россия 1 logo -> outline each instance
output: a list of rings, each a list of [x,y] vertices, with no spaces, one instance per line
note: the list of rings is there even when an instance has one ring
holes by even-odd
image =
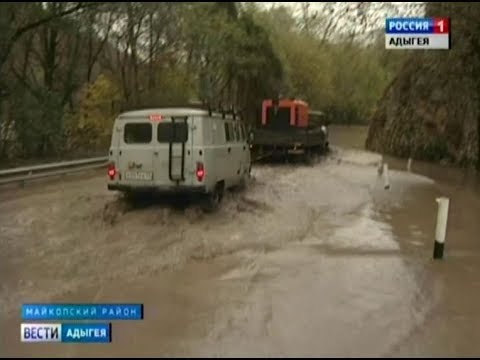
[[[451,45],[450,40],[450,19],[445,17],[440,18],[386,18],[385,43],[386,49],[418,49],[423,50],[427,49],[446,50],[450,49]]]

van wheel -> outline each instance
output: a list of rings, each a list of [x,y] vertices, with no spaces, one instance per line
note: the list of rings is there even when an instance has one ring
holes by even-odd
[[[218,183],[215,187],[212,192],[207,195],[204,206],[204,210],[208,212],[212,212],[218,209],[219,206],[223,198],[224,192],[224,184],[222,183]]]
[[[249,173],[244,173],[242,176],[238,187],[240,191],[245,191],[247,188],[248,181],[251,177],[250,171]]]
[[[126,202],[129,206],[137,208],[138,207],[147,206],[151,204],[152,198],[151,193],[147,192],[127,191],[128,192],[124,192],[124,198]]]
[[[123,194],[124,199],[127,203],[132,204],[136,203],[139,199],[139,197],[140,197],[138,193],[133,191],[124,191]]]

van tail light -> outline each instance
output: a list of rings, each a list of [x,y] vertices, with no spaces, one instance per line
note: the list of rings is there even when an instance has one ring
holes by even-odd
[[[115,163],[109,163],[108,166],[108,175],[112,181],[113,179],[114,181],[115,176],[117,173],[117,171],[115,167]]]
[[[204,165],[202,162],[197,162],[196,175],[198,181],[201,182],[202,182],[205,176],[205,172]]]

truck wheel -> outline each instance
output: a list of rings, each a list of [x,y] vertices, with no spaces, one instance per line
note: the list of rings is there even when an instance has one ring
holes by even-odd
[[[123,194],[124,199],[127,203],[131,205],[135,205],[135,203],[139,202],[140,198],[141,200],[141,196],[138,192],[132,191],[124,191]]]
[[[309,165],[309,166],[313,164],[313,158],[311,149],[306,148],[304,154],[304,160],[305,164]]]
[[[218,209],[219,206],[223,198],[224,192],[224,187],[223,183],[218,183],[215,187],[211,193],[207,194],[204,205],[204,210],[207,212],[213,212]]]

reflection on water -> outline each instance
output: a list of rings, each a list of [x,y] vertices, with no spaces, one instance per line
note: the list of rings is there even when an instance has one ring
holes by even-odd
[[[412,167],[412,172],[434,179],[439,185],[442,190],[449,191],[447,188],[469,190],[480,194],[480,171],[462,169],[450,166],[444,166],[437,164],[413,160]],[[363,149],[367,135],[368,127],[364,126],[332,126],[330,130],[331,144],[348,148]],[[388,162],[391,169],[407,170],[407,159],[401,159],[390,156],[384,156],[385,161]]]
[[[387,192],[376,172],[381,155],[362,151],[367,128],[332,128],[333,153],[313,166],[296,164],[256,165],[247,192],[228,193],[219,213],[206,215],[191,208],[180,211],[159,204],[126,211],[118,200],[106,191],[103,178],[74,181],[60,191],[54,185],[37,193],[0,203],[0,266],[4,296],[0,298],[0,317],[8,312],[8,328],[19,328],[18,303],[35,301],[76,302],[141,302],[145,304],[145,320],[135,324],[115,324],[114,345],[100,348],[86,345],[32,347],[20,344],[17,332],[8,332],[0,344],[0,354],[72,356],[242,356],[467,356],[480,354],[480,309],[480,203],[477,176],[463,175],[461,170],[414,162],[413,173],[405,173],[406,161],[389,157],[391,188]],[[433,262],[432,255],[438,196],[449,196],[451,201],[445,260]]]
[[[412,332],[393,349],[390,356],[478,356],[480,349],[478,342],[478,334],[480,330],[480,282],[479,278],[480,270],[480,176],[479,172],[412,160],[412,172],[435,180],[433,186],[416,186],[404,194],[402,206],[396,207],[389,203],[389,196],[375,196],[375,203],[381,217],[392,226],[392,230],[402,250],[409,254],[409,261],[418,260],[419,266],[412,265],[412,269],[416,269],[417,282],[425,284],[423,295],[429,297],[433,307],[419,328]],[[431,261],[433,246],[437,207],[435,199],[440,196],[450,197],[450,205],[445,254],[445,260],[437,262]],[[331,132],[333,145],[363,149],[367,131],[366,127],[332,127]],[[406,183],[398,178],[398,174],[406,174],[407,160],[384,155],[384,161],[388,162],[390,168],[403,173],[391,173],[392,192]]]
[[[385,216],[398,223],[396,227],[401,239],[406,236],[412,237],[417,247],[421,247],[418,238],[425,237],[425,241],[433,241],[432,235],[435,227],[437,205],[435,201],[436,197],[443,196],[450,198],[450,207],[447,240],[447,254],[451,256],[480,253],[480,172],[413,160],[412,173],[428,177],[434,181],[434,186],[417,186],[411,191],[406,192],[403,199],[405,206],[396,209],[389,209]],[[363,147],[367,132],[366,127],[333,127],[331,131],[333,144],[337,146],[359,148]],[[391,177],[392,187],[404,187],[408,181],[409,175],[405,172],[407,167],[407,160],[384,155],[383,160],[388,162],[390,169],[398,170],[398,173],[392,172]],[[382,204],[377,195],[377,205],[381,208]]]
[[[330,143],[335,146],[339,146],[348,148],[363,149],[365,148],[365,141],[367,137],[368,127],[364,126],[330,126],[329,129]]]

